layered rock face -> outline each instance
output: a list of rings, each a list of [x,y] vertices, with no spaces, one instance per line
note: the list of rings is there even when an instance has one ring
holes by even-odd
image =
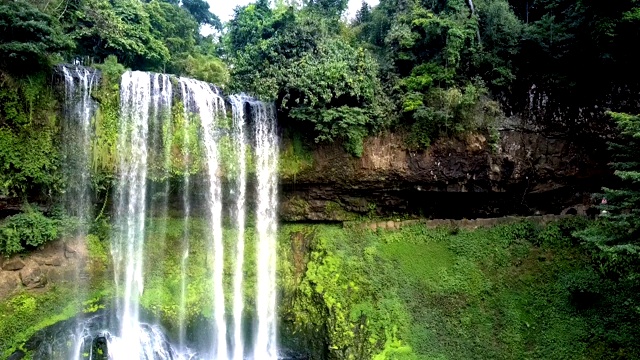
[[[388,134],[366,139],[362,158],[355,158],[346,153],[339,144],[320,146],[313,151],[313,165],[294,176],[282,178],[280,215],[284,221],[343,221],[369,214],[381,215],[406,214],[437,218],[467,218],[512,215],[559,214],[569,206],[589,203],[591,193],[598,190],[609,173],[607,166],[606,142],[602,139],[586,142],[584,137],[573,139],[567,136],[556,136],[524,128],[503,126],[496,141],[492,143],[483,134],[471,134],[463,138],[440,140],[424,151],[410,151],[402,135]]]
[[[77,282],[79,278],[86,278],[88,253],[84,239],[78,238],[65,241],[60,240],[49,243],[41,248],[23,256],[19,255],[8,258],[0,255],[0,301],[21,290],[37,290],[56,284]]]

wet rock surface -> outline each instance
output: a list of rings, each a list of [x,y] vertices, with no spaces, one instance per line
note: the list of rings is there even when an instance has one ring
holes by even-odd
[[[15,291],[20,288],[21,284],[18,274],[14,273],[5,273],[0,275],[0,300],[9,296]]]

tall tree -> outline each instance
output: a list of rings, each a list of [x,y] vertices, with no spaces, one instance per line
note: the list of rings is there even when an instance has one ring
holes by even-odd
[[[356,155],[361,154],[363,137],[372,129],[380,126],[386,117],[384,113],[384,96],[381,91],[377,63],[364,48],[353,46],[332,27],[336,19],[324,15],[313,6],[297,10],[292,7],[272,10],[263,1],[237,9],[235,18],[230,23],[225,42],[231,55],[233,83],[238,88],[275,101],[285,121],[295,121],[295,128],[316,141],[344,140],[346,148]]]
[[[601,196],[602,200],[600,207],[602,212],[597,224],[580,233],[580,237],[595,248],[596,254],[601,261],[602,267],[609,274],[615,274],[622,277],[632,277],[640,286],[640,117],[621,113],[611,113],[619,128],[621,135],[618,141],[612,143],[610,148],[613,153],[614,159],[611,165],[620,181],[620,185],[614,188],[603,188],[604,192]]]
[[[182,6],[189,11],[199,24],[204,25],[210,25],[217,29],[222,30],[222,26],[219,18],[214,14],[210,12],[210,7],[208,3],[204,0],[182,0]]]
[[[36,70],[47,61],[47,55],[69,49],[71,45],[68,38],[63,35],[59,25],[53,18],[29,3],[21,1],[11,1],[0,5],[0,64],[2,68],[25,72]]]

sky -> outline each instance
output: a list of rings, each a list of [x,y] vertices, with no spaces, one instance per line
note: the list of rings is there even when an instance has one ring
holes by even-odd
[[[233,15],[233,11],[236,6],[243,6],[256,1],[254,0],[207,0],[210,5],[210,11],[218,16],[223,23],[229,21]],[[362,0],[349,0],[347,14],[346,14],[348,19],[354,18],[355,14],[362,4]],[[365,0],[369,5],[373,6],[378,4],[379,0]]]

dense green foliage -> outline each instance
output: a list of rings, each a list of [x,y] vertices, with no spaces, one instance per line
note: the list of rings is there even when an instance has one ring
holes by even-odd
[[[233,68],[232,75],[234,87],[276,101],[288,127],[318,141],[344,140],[347,148],[356,156],[362,151],[358,146],[361,137],[382,127],[394,127],[410,132],[409,145],[423,149],[439,137],[471,131],[491,131],[494,122],[503,116],[502,106],[492,99],[500,99],[513,110],[533,84],[567,102],[587,106],[618,87],[637,87],[639,78],[637,68],[624,51],[639,39],[637,2],[630,0],[618,2],[613,6],[591,1],[540,0],[536,1],[483,0],[477,1],[450,0],[424,1],[382,0],[378,6],[371,8],[365,3],[350,24],[342,23],[338,17],[344,9],[344,2],[310,2],[302,6],[287,6],[282,3],[270,8],[264,0],[238,9],[224,37],[225,51]],[[593,75],[584,77],[587,67]]]
[[[592,1],[545,0],[529,1],[490,0],[382,1],[374,9],[364,4],[352,22],[344,22],[345,1],[276,2],[274,6],[263,0],[237,9],[232,20],[223,26],[204,0],[175,1],[83,0],[71,2],[26,0],[6,3],[0,10],[0,45],[3,61],[0,67],[8,69],[19,61],[37,64],[63,59],[99,63],[114,55],[125,67],[188,75],[224,86],[230,81],[234,90],[246,92],[276,102],[282,125],[302,135],[305,141],[328,142],[339,140],[354,156],[362,153],[362,139],[376,130],[395,128],[408,132],[409,146],[421,150],[442,136],[453,136],[470,131],[491,132],[503,113],[497,98],[512,111],[533,84],[569,103],[588,105],[618,88],[634,90],[640,77],[629,51],[640,38],[638,3],[634,0],[619,1],[613,6]],[[212,26],[220,31],[214,36],[203,37],[198,31],[202,25]],[[28,73],[38,68],[21,66]],[[587,67],[590,75],[584,76]]]
[[[148,1],[116,0],[45,1],[31,0],[6,1],[0,7],[0,68],[23,73],[35,73],[41,68],[35,65],[57,62],[61,59],[79,61],[90,64],[103,62],[108,56],[116,56],[119,62],[134,69],[159,71],[196,76],[206,74],[205,79],[219,81],[221,86],[225,84],[226,76],[213,76],[212,73],[226,74],[226,68],[216,56],[216,45],[213,38],[200,35],[200,26],[205,24],[221,28],[220,20],[209,11],[209,5],[204,0],[193,0],[180,2],[157,0]]]
[[[104,241],[108,236],[107,206],[117,167],[117,140],[119,124],[119,77],[126,69],[158,71],[193,77],[276,102],[280,123],[289,139],[283,143],[280,173],[291,178],[313,163],[309,143],[338,141],[355,157],[363,153],[363,138],[380,130],[404,131],[411,149],[425,149],[440,137],[472,132],[495,132],[496,123],[518,106],[533,84],[571,105],[589,105],[638,88],[640,75],[633,51],[640,39],[640,7],[638,1],[550,0],[383,0],[373,9],[364,3],[353,22],[343,21],[346,0],[277,1],[273,7],[265,0],[237,8],[231,22],[222,25],[204,0],[19,0],[0,4],[0,198],[52,204],[65,186],[60,169],[59,110],[47,66],[64,60],[91,64],[103,71],[100,87],[91,95],[101,104],[93,121],[92,158],[92,186],[101,208],[88,241],[94,264],[105,270],[109,259]],[[418,225],[395,232],[346,229],[330,226],[284,226],[280,233],[278,279],[282,297],[281,315],[285,331],[297,333],[314,357],[334,359],[640,359],[637,343],[640,299],[640,213],[639,117],[613,113],[622,134],[612,148],[618,184],[604,190],[601,216],[586,228],[584,223],[559,223],[543,229],[524,223],[486,230],[426,229]],[[191,322],[211,315],[210,284],[206,278],[206,225],[197,218],[186,224],[174,219],[149,218],[148,263],[142,305],[171,328],[181,314],[176,311],[181,288],[178,272],[186,232],[191,240],[185,317]],[[0,306],[0,349],[11,349],[42,327],[74,314],[81,305],[69,302],[69,290],[55,289],[43,295],[20,294]],[[176,100],[163,133],[169,139],[149,163],[151,181],[167,181],[202,170],[199,143],[184,140],[197,138],[197,123],[184,118],[183,104]],[[67,228],[65,222],[31,209],[0,222],[0,256],[16,254],[56,239]],[[247,230],[245,309],[253,309],[254,265],[253,228]],[[230,179],[234,174],[235,154],[228,136],[219,142],[221,169]],[[212,37],[199,34],[202,25],[214,26],[219,31]],[[608,105],[636,112],[632,102]],[[234,266],[226,256],[225,274]],[[226,231],[225,242],[237,235]]]
[[[278,279],[282,341],[289,347],[307,352],[315,359],[596,359],[635,359],[640,353],[637,343],[637,315],[630,314],[627,300],[632,294],[616,281],[599,276],[599,264],[572,234],[592,224],[585,219],[573,218],[543,226],[519,223],[472,231],[453,228],[428,229],[420,223],[397,230],[370,231],[364,228],[345,228],[329,225],[283,225],[278,234]],[[189,327],[212,315],[211,283],[207,269],[206,221],[196,217],[185,223],[181,218],[147,218],[148,240],[144,260],[154,265],[145,267],[145,289],[140,304],[158,318],[170,332],[177,331],[176,323],[183,315]],[[21,324],[21,332],[0,332],[0,344],[9,349],[18,347],[36,330],[71,316],[80,309],[94,311],[109,300],[111,286],[100,280],[91,287],[93,301],[83,303],[69,301],[71,294],[55,288],[42,295],[20,294],[0,304],[0,330]],[[245,234],[245,312],[250,321],[255,307],[255,234],[250,223]],[[88,243],[93,270],[104,272],[109,258],[105,244],[98,236],[90,235]],[[186,238],[190,255],[186,264],[186,313],[179,312],[182,283],[179,275]],[[225,256],[225,302],[230,307],[233,261],[233,256]],[[231,246],[237,234],[226,229],[224,238]]]
[[[64,49],[70,45],[63,36],[57,23],[50,15],[42,12],[34,6],[26,2],[17,2],[11,1],[0,4],[0,66],[13,70],[36,67],[47,63],[47,55]]]
[[[640,164],[638,160],[640,153],[640,117],[618,113],[612,113],[613,118],[617,121],[622,137],[618,142],[610,144],[614,159],[611,165],[615,171],[615,175],[621,180],[618,188],[604,188],[604,193],[597,196],[603,202],[600,207],[602,211],[598,224],[581,234],[585,241],[596,248],[603,261],[603,267],[605,271],[635,278],[640,274]]]
[[[29,208],[26,212],[16,215],[7,218],[0,223],[0,255],[11,255],[22,252],[28,248],[32,249],[58,238],[61,224],[59,220],[46,217],[39,211]]]
[[[38,197],[51,196],[61,189],[61,176],[58,170],[59,166],[59,151],[55,143],[57,128],[57,102],[44,74],[25,77],[15,76],[4,73],[0,69],[0,150],[0,196]]]
[[[348,150],[358,156],[362,151],[362,139],[371,131],[379,128],[386,123],[386,115],[383,103],[385,99],[378,75],[378,67],[371,54],[360,45],[352,44],[337,31],[341,28],[338,20],[328,17],[314,5],[299,11],[290,7],[270,8],[265,0],[237,9],[235,18],[230,22],[225,44],[233,65],[233,88],[248,91],[267,99],[275,99],[280,111],[284,113],[284,119],[295,121],[296,125],[284,122],[285,127],[294,127],[304,134],[310,134],[315,141],[332,141],[338,139],[344,140]]]

